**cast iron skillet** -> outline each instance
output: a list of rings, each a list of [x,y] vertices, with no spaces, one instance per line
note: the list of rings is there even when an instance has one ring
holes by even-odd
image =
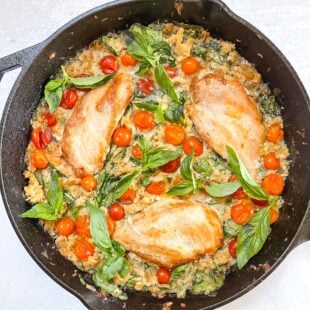
[[[24,156],[30,133],[30,119],[42,94],[43,87],[50,77],[66,59],[74,56],[76,52],[107,31],[123,29],[136,22],[147,24],[153,21],[167,19],[201,25],[209,29],[214,36],[235,42],[241,55],[256,65],[264,80],[268,82],[271,88],[280,88],[282,92],[278,100],[283,109],[283,116],[285,128],[285,138],[290,150],[292,163],[284,194],[286,202],[281,212],[281,218],[273,227],[271,235],[260,253],[241,271],[237,270],[228,275],[224,285],[214,297],[188,295],[185,300],[177,300],[173,295],[159,300],[147,293],[129,292],[129,298],[126,302],[127,309],[161,309],[164,302],[173,301],[173,309],[179,309],[181,302],[187,303],[187,309],[211,309],[230,302],[253,288],[267,277],[292,249],[302,242],[310,239],[310,213],[308,205],[310,194],[310,160],[310,126],[309,99],[295,71],[277,48],[261,33],[251,25],[234,14],[220,1],[212,0],[182,1],[183,8],[180,16],[175,9],[175,0],[147,0],[125,1],[120,0],[100,6],[80,16],[67,24],[45,41],[41,43],[0,59],[0,77],[6,71],[22,66],[22,71],[13,87],[5,108],[1,124],[1,192],[8,215],[17,234],[27,251],[45,272],[58,283],[76,296],[90,309],[119,309],[124,303],[114,298],[102,299],[81,285],[78,277],[72,277],[75,267],[55,250],[52,240],[35,221],[20,219],[18,215],[29,208],[23,197],[23,187],[25,183],[22,173],[25,167]],[[253,265],[257,266],[268,262],[271,267],[266,273],[261,267],[254,271]],[[46,249],[49,259],[41,254]]]

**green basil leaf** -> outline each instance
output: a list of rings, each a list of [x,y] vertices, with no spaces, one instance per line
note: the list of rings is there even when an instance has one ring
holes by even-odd
[[[232,194],[241,186],[240,182],[236,181],[232,182],[208,186],[205,186],[204,188],[210,196],[215,197],[224,197]]]
[[[114,189],[113,196],[114,200],[116,200],[123,195],[130,186],[135,177],[137,176],[139,172],[138,171],[134,171],[134,172],[129,173],[122,177]]]
[[[156,82],[161,89],[174,101],[178,103],[179,101],[179,99],[175,91],[172,83],[166,72],[162,66],[163,65],[158,64],[155,68],[155,78]]]
[[[135,73],[136,75],[143,76],[152,68],[152,65],[148,62],[145,61],[141,63],[138,69]]]
[[[36,218],[46,220],[56,220],[58,217],[58,215],[54,213],[54,209],[52,207],[45,203],[40,203],[35,205],[34,205],[31,209],[25,212],[20,215],[21,218]]]
[[[62,87],[63,83],[64,83],[64,79],[53,79],[55,80],[50,80],[45,86],[45,90],[50,92],[55,91],[59,88]]]
[[[64,196],[62,188],[59,181],[58,175],[56,171],[53,171],[51,177],[51,181],[48,186],[47,199],[49,205],[54,209],[54,213],[58,215],[59,215],[61,209],[63,205],[64,200]]]
[[[126,261],[124,257],[119,256],[113,261],[103,265],[103,269],[102,270],[106,280],[108,281],[112,279],[113,279],[113,277],[123,269],[124,261]]]
[[[259,200],[268,200],[269,197],[265,190],[258,185],[249,173],[246,168],[242,162],[238,157],[235,151],[229,146],[227,146],[228,159],[232,170],[237,177],[242,187],[247,194],[252,198]]]
[[[113,248],[118,255],[123,256],[125,255],[126,251],[125,247],[116,241],[115,240],[111,240]]]
[[[194,182],[192,181],[194,180],[193,167],[192,168],[193,163],[194,153],[192,152],[186,156],[182,161],[180,171],[181,174],[184,179]]]
[[[109,74],[111,75],[101,76],[95,76],[76,78],[71,78],[70,76],[69,80],[72,84],[80,88],[96,88],[105,84],[113,77],[114,77],[114,74]]]
[[[164,115],[165,119],[171,122],[176,123],[183,125],[184,123],[184,105],[186,101],[187,97],[187,93],[184,91],[182,91],[179,96],[179,101],[177,102],[171,102],[168,106],[164,113]]]
[[[147,153],[147,161],[143,168],[144,169],[154,169],[164,165],[169,162],[181,156],[182,153],[181,153],[180,149],[179,149],[175,151],[169,150],[163,147],[157,147],[150,149]]]
[[[174,280],[181,276],[181,275],[185,270],[188,265],[189,264],[185,264],[181,265],[177,267],[172,270],[171,275],[172,279]]]
[[[63,88],[61,87],[60,87],[55,90],[57,91],[51,91],[45,90],[44,92],[44,96],[47,103],[49,107],[49,109],[51,113],[55,112],[55,110],[59,105],[60,101],[62,97]]]
[[[194,187],[191,181],[186,181],[182,182],[169,189],[170,190],[166,193],[168,194],[173,195],[185,195],[190,193],[194,191]]]
[[[123,263],[121,270],[118,271],[118,274],[121,275],[119,276],[123,278],[128,274],[129,270],[129,265],[127,260],[125,259],[124,258]]]
[[[225,235],[230,236],[234,236],[238,235],[240,231],[242,228],[242,226],[235,223],[231,220],[224,222],[224,231]]]
[[[248,261],[255,255],[260,251],[267,239],[269,233],[270,227],[270,207],[266,208],[261,208],[251,219],[247,224],[243,226],[238,235],[237,242],[237,264],[239,269],[243,268]]]
[[[151,100],[149,101],[140,102],[138,101],[134,101],[134,105],[138,107],[139,109],[143,109],[150,112],[156,112],[158,110],[159,104],[158,102]]]
[[[93,241],[95,245],[103,251],[108,250],[112,248],[112,245],[110,237],[107,226],[106,218],[105,215],[102,210],[101,210],[96,206],[88,202],[87,201],[86,205],[88,208],[90,216],[90,229]]]

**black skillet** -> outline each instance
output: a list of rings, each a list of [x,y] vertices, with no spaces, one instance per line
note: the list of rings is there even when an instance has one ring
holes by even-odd
[[[174,0],[137,0],[133,1],[117,1],[103,5],[84,14],[65,25],[45,41],[0,59],[0,79],[4,72],[22,66],[22,70],[12,90],[4,110],[1,125],[1,192],[8,215],[17,234],[27,251],[45,272],[58,283],[77,297],[90,309],[120,309],[124,303],[114,298],[102,299],[81,285],[78,277],[72,277],[75,267],[57,252],[50,237],[44,233],[36,221],[21,219],[17,216],[30,207],[23,198],[23,187],[25,183],[22,173],[25,167],[24,156],[30,133],[30,119],[42,95],[42,89],[49,78],[64,62],[101,35],[109,31],[121,30],[136,22],[147,24],[156,20],[167,19],[201,25],[209,30],[213,35],[236,43],[239,53],[253,63],[271,88],[279,88],[282,92],[278,100],[282,108],[285,128],[285,138],[290,150],[292,163],[284,194],[285,202],[280,219],[273,227],[272,232],[261,252],[241,271],[235,270],[228,275],[224,285],[214,297],[188,295],[187,299],[179,300],[172,296],[161,299],[156,299],[147,293],[129,292],[129,298],[126,302],[127,309],[161,309],[164,302],[173,301],[172,309],[179,309],[181,302],[186,303],[188,309],[210,309],[226,304],[250,290],[263,280],[279,265],[289,252],[302,242],[310,239],[310,208],[308,204],[310,196],[310,124],[309,99],[296,73],[283,55],[261,32],[229,10],[220,0],[193,0],[181,1],[183,8],[178,15]],[[266,272],[261,268],[255,270],[249,266],[267,263],[272,267]],[[49,259],[41,254],[46,249]]]

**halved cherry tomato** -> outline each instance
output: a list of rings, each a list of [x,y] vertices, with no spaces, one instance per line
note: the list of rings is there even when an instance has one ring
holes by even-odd
[[[193,136],[188,138],[183,142],[183,151],[187,154],[191,153],[193,150],[195,156],[200,156],[203,152],[203,145],[201,141],[196,137]]]
[[[152,92],[154,88],[154,81],[152,79],[146,78],[141,78],[143,79],[139,79],[136,83],[136,86],[140,92],[146,95],[150,95]]]
[[[237,256],[237,252],[236,254],[237,248],[237,238],[235,238],[237,237],[233,238],[230,242],[228,246],[228,250],[230,254],[233,258],[236,258]]]
[[[277,220],[278,222],[279,216],[279,210],[274,208],[271,208],[270,211],[270,224],[272,224],[276,222]]]
[[[251,199],[251,200],[256,206],[263,207],[267,205],[268,204],[268,200],[261,200]]]
[[[129,188],[119,199],[120,202],[124,204],[128,204],[133,203],[136,196],[136,194],[135,190]]]
[[[87,215],[79,215],[76,219],[75,223],[76,227],[76,232],[79,236],[87,238],[89,238],[91,237],[90,226],[89,228],[90,223],[89,216]]]
[[[87,260],[90,255],[91,257],[94,253],[94,249],[95,251],[93,244],[84,239],[80,239],[76,244],[74,250],[74,252],[77,258],[81,260]]]
[[[97,186],[97,180],[93,176],[89,175],[84,177],[81,179],[81,187],[86,191],[90,191],[88,192],[95,190]]]
[[[180,166],[180,157],[176,159],[171,161],[164,165],[160,167],[160,170],[167,173],[173,173],[178,170],[178,169]]]
[[[115,221],[113,220],[108,216],[107,217],[107,225],[108,231],[110,235],[113,235],[114,231],[115,231],[116,225]]]
[[[239,188],[237,191],[232,194],[232,197],[235,199],[244,199],[248,198],[248,196],[243,189],[244,188]]]
[[[62,218],[64,219],[59,220],[56,225],[56,229],[58,233],[59,234],[63,236],[68,236],[74,232],[75,228],[75,226],[74,221],[69,218]]]
[[[124,53],[121,57],[121,61],[124,66],[134,66],[136,65],[138,61],[132,56],[126,52],[127,53]]]
[[[144,111],[139,111],[135,113],[133,117],[133,122],[137,128],[141,130],[145,130],[154,128],[156,124],[154,120],[154,115],[151,113]]]
[[[275,152],[270,152],[264,156],[263,163],[264,161],[264,167],[267,169],[271,170],[275,170],[279,168],[280,166],[280,159],[276,156]]]
[[[105,56],[101,59],[99,64],[100,66],[101,71],[105,74],[111,74],[117,72],[119,68],[118,62],[116,57],[112,55],[108,55],[106,56]]]
[[[65,90],[63,94],[60,102],[60,106],[64,108],[65,109],[72,109],[76,104],[78,99],[78,95],[76,90],[68,89],[66,90]]]
[[[170,78],[173,78],[177,76],[177,71],[176,67],[169,66],[165,66],[164,69]]]
[[[47,167],[49,163],[47,159],[44,151],[40,149],[37,149],[33,151],[30,156],[31,162],[35,168],[39,169],[43,169]]]
[[[165,284],[169,283],[171,276],[170,270],[164,267],[160,267],[157,271],[156,275],[159,283],[161,284]]]
[[[152,182],[148,185],[146,187],[146,191],[150,194],[156,195],[160,195],[164,193],[166,189],[165,183],[162,181],[158,182]]]
[[[183,128],[180,126],[176,124],[170,124],[165,127],[165,139],[167,143],[174,145],[180,145],[184,140],[186,136],[186,134]]]
[[[184,59],[181,64],[182,71],[187,75],[195,74],[196,73],[199,71],[199,67],[200,67],[199,63],[195,58],[191,57],[188,57]]]
[[[277,196],[281,194],[284,188],[284,182],[282,178],[279,174],[275,173],[271,173],[264,178],[261,185],[266,190],[268,194],[272,195]]]
[[[133,157],[139,160],[143,159],[142,158],[142,151],[139,145],[138,144],[134,145],[134,146],[132,150],[132,153]]]
[[[43,149],[47,148],[48,144],[52,141],[52,132],[51,134],[50,130],[43,130],[39,128],[35,129],[33,129],[31,133],[31,139],[35,146],[39,149]]]
[[[245,224],[251,219],[254,213],[254,208],[252,204],[248,202],[242,202],[232,206],[231,211],[231,217],[236,224],[244,225]]]
[[[54,126],[57,122],[57,119],[55,115],[50,113],[51,112],[45,112],[43,115],[46,121],[48,126],[50,127]]]
[[[267,130],[266,135],[266,140],[273,143],[278,143],[283,139],[284,133],[279,123],[271,125]]]
[[[117,221],[123,219],[125,216],[125,211],[123,207],[119,204],[118,203],[114,203],[109,207],[108,212],[108,213],[112,220]]]
[[[113,143],[117,145],[119,147],[126,147],[130,144],[132,135],[131,130],[125,127],[118,127],[114,132],[112,137]]]

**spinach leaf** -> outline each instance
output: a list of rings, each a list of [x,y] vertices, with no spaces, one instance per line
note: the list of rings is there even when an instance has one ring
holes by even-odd
[[[251,258],[259,252],[263,246],[268,236],[270,228],[270,206],[265,208],[261,208],[251,219],[246,225],[242,227],[242,228],[238,234],[237,243],[237,264],[239,269],[243,268],[244,266],[249,260]]]
[[[237,177],[242,187],[247,194],[252,198],[259,200],[267,200],[270,198],[269,197],[265,190],[258,185],[249,173],[244,165],[240,160],[234,150],[229,146],[227,146],[227,150],[229,163],[232,170]]]
[[[51,181],[48,186],[47,199],[47,203],[40,203],[35,205],[29,210],[21,214],[20,217],[25,218],[38,218],[46,220],[56,220],[61,216],[60,212],[63,205],[64,199],[63,191],[59,181],[58,175],[56,171],[52,171]]]
[[[241,186],[240,182],[236,181],[232,182],[226,183],[212,185],[210,186],[205,186],[204,188],[210,196],[215,197],[224,197],[230,195],[236,191]]]
[[[198,159],[195,163],[193,167],[195,171],[197,171],[201,177],[201,179],[205,179],[209,177],[212,173],[214,169],[213,168],[210,162],[210,159],[206,157],[205,157]]]
[[[174,280],[181,276],[181,275],[185,270],[187,268],[188,264],[184,264],[182,265],[181,265],[173,269],[171,273],[172,280]]]

